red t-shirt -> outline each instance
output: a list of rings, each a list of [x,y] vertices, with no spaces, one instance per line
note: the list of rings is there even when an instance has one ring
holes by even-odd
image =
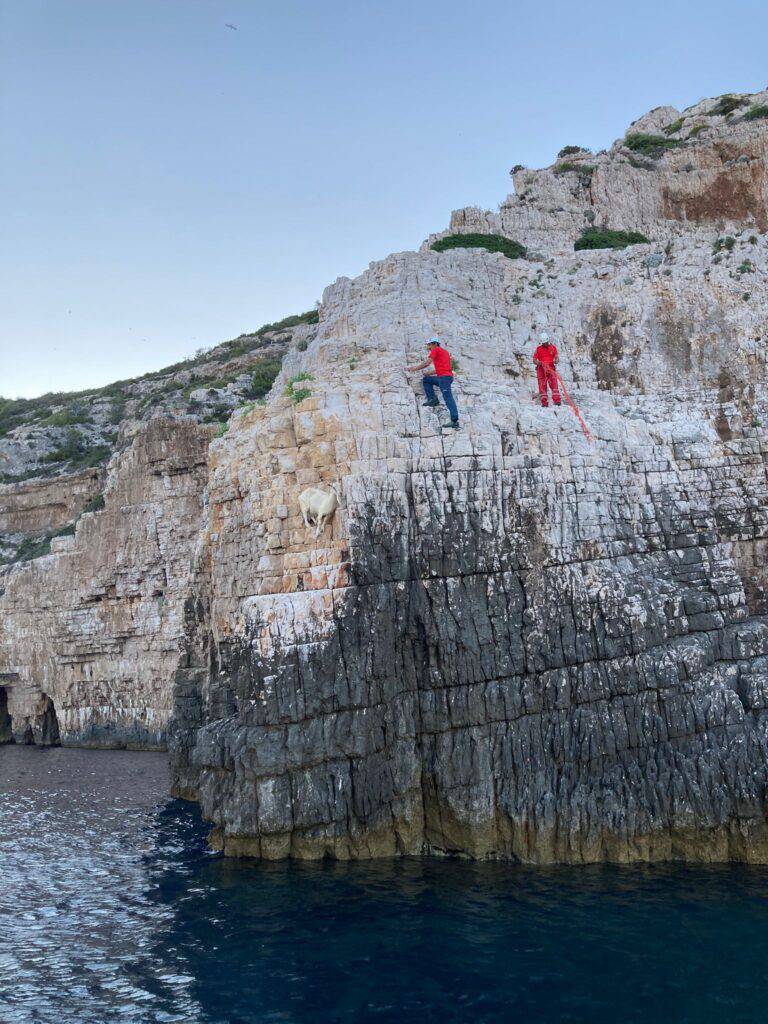
[[[433,361],[436,376],[453,376],[451,368],[451,359],[449,353],[441,347],[435,346],[429,351],[429,358]]]
[[[539,345],[534,354],[534,359],[538,359],[545,366],[550,367],[554,367],[554,361],[558,354],[556,346],[552,344],[544,345],[544,344]]]

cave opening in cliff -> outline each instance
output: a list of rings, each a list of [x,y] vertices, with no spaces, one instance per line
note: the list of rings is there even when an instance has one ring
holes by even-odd
[[[8,710],[8,697],[6,687],[0,687],[0,744],[12,743],[13,739],[12,718]]]
[[[38,743],[44,746],[60,746],[60,729],[54,703],[48,695],[43,693],[39,699],[36,711],[34,732]]]

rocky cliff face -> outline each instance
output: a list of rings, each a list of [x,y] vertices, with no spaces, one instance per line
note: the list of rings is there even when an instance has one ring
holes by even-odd
[[[269,390],[289,346],[305,347],[314,333],[315,313],[290,318],[201,353],[174,367],[80,395],[47,395],[35,400],[0,400],[0,479],[13,480],[0,486],[0,742],[64,743],[103,746],[164,747],[171,706],[172,683],[183,639],[182,610],[188,591],[190,561],[201,525],[209,441],[233,408],[257,404]]]
[[[19,742],[56,743],[102,746],[163,747],[171,705],[171,680],[178,661],[182,611],[187,592],[191,556],[200,526],[207,451],[213,429],[190,422],[156,419],[111,463],[106,482],[103,510],[82,514],[75,533],[53,539],[50,553],[7,571],[0,603],[4,626],[0,640],[0,689],[4,690],[4,712],[11,720],[5,731]]]
[[[189,497],[158,510],[155,521],[176,523],[162,557],[185,550],[172,589],[174,655],[156,655],[157,677],[176,671],[170,743],[176,793],[197,800],[214,825],[213,842],[229,853],[269,857],[358,857],[429,852],[538,862],[658,859],[767,861],[768,650],[765,384],[768,241],[764,233],[767,93],[651,112],[606,154],[568,156],[573,168],[516,172],[516,192],[497,213],[455,213],[451,231],[500,233],[527,246],[526,260],[470,248],[397,254],[325,290],[317,332],[286,352],[280,376],[266,405],[236,412],[189,479]],[[423,409],[418,378],[402,368],[424,357],[424,337],[437,333],[460,363],[456,389],[463,429],[443,433],[444,410]],[[567,408],[541,409],[534,400],[533,337],[546,328],[561,345],[561,372],[590,425],[591,442]],[[299,513],[298,495],[309,484],[338,486],[342,505],[317,541]],[[8,621],[33,606],[58,562],[40,559],[21,571]],[[642,232],[650,241],[619,250],[574,251],[574,242],[588,226]],[[148,611],[150,584],[138,596],[144,646],[163,646]],[[78,525],[74,548],[111,508],[108,489],[104,511]],[[192,464],[208,444],[197,434],[181,463]],[[17,675],[33,655],[16,640]],[[98,671],[106,678],[117,660],[107,652]],[[172,474],[162,474],[164,495],[176,494]],[[163,451],[178,452],[180,442],[168,435]],[[91,692],[83,683],[72,706]]]
[[[512,172],[516,191],[493,213],[470,207],[453,213],[449,231],[497,232],[524,242],[530,249],[545,254],[567,254],[583,229],[593,224],[642,232],[658,243],[683,237],[697,226],[739,229],[750,224],[763,233],[768,227],[768,183],[765,178],[768,137],[764,129],[768,90],[748,96],[728,96],[702,101],[681,112],[671,106],[659,107],[631,124],[624,135],[609,150],[596,154],[584,150],[565,154],[547,170],[530,170],[517,166]]]
[[[426,852],[516,858],[534,862],[653,859],[766,860],[768,625],[765,619],[766,453],[763,321],[766,309],[765,130],[760,118],[728,124],[716,113],[693,143],[663,149],[641,169],[630,165],[620,145],[596,159],[589,196],[576,173],[526,172],[525,188],[496,214],[454,215],[452,230],[497,231],[529,247],[527,261],[472,249],[392,255],[354,281],[341,279],[324,294],[319,334],[302,358],[290,355],[283,374],[311,373],[311,397],[295,405],[282,396],[234,422],[211,449],[208,517],[188,611],[188,650],[177,680],[173,752],[176,792],[199,799],[225,852],[266,857],[358,857]],[[464,429],[446,435],[403,366],[422,357],[424,337],[437,332],[460,363],[457,388]],[[587,418],[595,441],[589,443],[569,410],[540,409],[533,401],[532,334],[545,327],[562,343],[561,370]],[[306,484],[334,482],[343,492],[343,505],[317,543],[299,516],[297,496]],[[587,225],[645,231],[651,242],[618,251],[573,252],[573,242]],[[733,185],[748,162],[752,185],[739,208],[701,199],[721,172]],[[652,116],[632,128],[635,133],[659,130]],[[706,118],[706,104],[683,116],[678,135],[693,116]],[[563,210],[549,210],[556,188]],[[681,119],[668,109],[655,119]]]

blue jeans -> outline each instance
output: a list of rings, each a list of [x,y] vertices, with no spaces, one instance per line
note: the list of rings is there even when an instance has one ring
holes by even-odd
[[[452,421],[457,422],[459,418],[458,410],[452,394],[452,389],[453,377],[449,376],[425,375],[423,378],[423,387],[428,402],[436,402],[435,390],[435,384],[439,387]]]

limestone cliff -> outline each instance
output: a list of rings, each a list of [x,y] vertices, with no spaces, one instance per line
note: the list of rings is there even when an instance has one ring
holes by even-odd
[[[526,261],[475,248],[398,254],[326,289],[317,336],[304,354],[288,355],[282,381],[305,372],[312,395],[296,405],[278,391],[265,407],[233,419],[228,433],[211,446],[208,514],[188,610],[188,651],[177,680],[172,749],[176,792],[198,799],[225,851],[269,857],[351,857],[432,852],[543,862],[646,859],[767,860],[768,624],[765,619],[766,417],[764,318],[768,309],[764,119],[705,114],[712,101],[699,107],[708,129],[633,168],[620,144],[596,159],[589,191],[577,173],[525,172],[525,189],[495,214],[453,216],[452,230],[499,232],[528,247]],[[403,366],[422,357],[423,339],[436,332],[461,364],[456,385],[464,429],[447,435]],[[544,327],[561,342],[561,370],[590,423],[590,444],[568,409],[541,409],[533,402],[532,335]],[[299,516],[297,494],[312,481],[339,484],[344,504],[317,544]],[[574,242],[588,225],[645,232],[651,243],[617,250],[574,251]],[[708,199],[722,174],[734,196],[749,164],[739,206]],[[632,129],[653,138],[653,117]],[[760,108],[762,94],[735,109]],[[666,109],[665,125],[682,118]]]
[[[34,400],[0,400],[0,478],[13,481],[0,485],[0,742],[68,743],[101,746],[164,747],[171,706],[172,682],[183,640],[183,605],[188,593],[189,565],[201,525],[209,441],[232,409],[264,400],[289,345],[304,347],[315,331],[313,313],[292,317],[203,352],[176,366],[80,395],[46,395]]]
[[[170,741],[175,792],[199,801],[224,851],[267,857],[356,857],[431,852],[538,862],[657,859],[768,861],[768,662],[765,317],[768,312],[766,207],[767,94],[704,101],[684,112],[662,107],[641,119],[605,154],[570,153],[549,170],[515,172],[516,193],[496,212],[454,213],[449,231],[502,234],[526,247],[527,258],[513,259],[477,248],[399,253],[327,288],[313,334],[290,347],[266,405],[233,412],[227,432],[209,443],[200,426],[187,425],[184,442],[159,422],[133,439],[131,452],[158,442],[168,459],[184,445],[181,498],[172,471],[152,471],[153,457],[134,454],[158,524],[174,524],[134,583],[112,636],[133,641],[125,666],[105,642],[93,678],[136,680],[146,657],[156,684],[125,684],[141,705],[176,672]],[[41,645],[32,638],[32,614],[50,581],[98,576],[105,561],[89,531],[113,537],[116,506],[134,508],[137,533],[145,500],[110,502],[129,469],[112,460],[104,511],[85,515],[66,547],[11,573],[2,607],[13,638],[1,662],[40,699]],[[456,388],[463,430],[442,433],[443,410],[423,409],[419,383],[403,366],[424,357],[424,337],[437,333],[460,364]],[[546,328],[562,348],[560,370],[590,424],[591,443],[567,408],[542,410],[533,399],[532,338]],[[317,541],[300,516],[297,495],[311,483],[337,485],[343,504]],[[642,232],[650,241],[621,249],[574,250],[585,228]],[[172,563],[167,632],[150,612],[156,569]],[[59,615],[46,640],[52,686],[70,653]],[[92,688],[72,658],[71,707],[89,701]],[[82,615],[79,590],[60,584],[59,601]],[[143,546],[118,541],[126,572]],[[49,708],[22,711],[43,732]],[[81,657],[97,645],[81,630]],[[103,706],[115,715],[117,686]]]
[[[2,598],[3,630],[0,636],[0,684],[5,690],[4,711],[12,719],[8,731],[20,742],[50,743],[61,739],[78,745],[163,747],[171,705],[170,681],[177,665],[190,562],[201,520],[207,449],[213,429],[192,422],[154,419],[110,465],[102,510],[82,514],[74,534],[53,539],[51,553],[15,567],[5,575]]]

